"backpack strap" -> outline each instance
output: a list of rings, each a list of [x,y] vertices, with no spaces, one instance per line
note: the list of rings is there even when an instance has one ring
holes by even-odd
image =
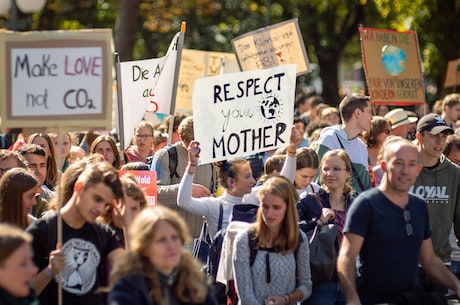
[[[221,230],[222,229],[223,217],[223,203],[221,202],[219,202],[219,219],[218,221],[217,232]]]
[[[361,191],[364,191],[365,189],[363,184],[356,169],[353,164],[352,162],[351,164],[352,172],[358,184],[361,189]],[[337,139],[339,143],[342,148],[342,149],[346,151],[340,139],[336,133],[336,135]]]
[[[177,150],[175,145],[170,145],[166,147],[169,157],[169,164],[170,178],[176,177],[178,179],[180,178],[178,173],[177,172],[177,165],[178,161]]]

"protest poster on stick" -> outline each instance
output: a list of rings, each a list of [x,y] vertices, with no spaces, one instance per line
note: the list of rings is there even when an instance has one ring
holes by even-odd
[[[112,117],[112,88],[113,84],[112,69],[112,34],[110,29],[94,29],[92,30],[64,31],[50,31],[21,33],[4,31],[0,33],[0,47],[5,51],[0,53],[0,61],[5,69],[0,69],[0,112],[2,119],[2,125],[8,127],[35,127],[39,128],[62,127],[74,128],[90,126],[94,128],[110,129]]]
[[[200,163],[204,164],[236,157],[243,157],[254,153],[276,149],[289,144],[290,128],[293,123],[293,115],[296,78],[296,65],[286,65],[268,69],[242,72],[198,79],[195,83],[192,100],[194,121],[194,131],[195,139],[201,143]]]
[[[132,61],[126,61],[118,63],[120,72],[119,79],[119,85],[122,88],[121,93],[123,116],[123,120],[120,127],[123,131],[124,143],[122,150],[126,148],[133,137],[135,128],[142,119],[146,112],[150,112],[166,114],[170,114],[172,106],[172,100],[174,88],[174,81],[176,77],[176,66],[179,53],[182,47],[184,32],[178,32],[172,40],[167,53],[164,57]]]
[[[249,32],[232,40],[233,49],[242,71],[272,68],[281,65],[286,65],[293,64],[297,65],[297,75],[305,74],[311,70],[302,36],[299,28],[297,19],[292,19],[280,23]]]
[[[178,80],[178,85],[176,99],[176,107],[175,112],[188,114],[192,112],[192,91],[195,80],[199,78],[224,74],[228,73],[239,72],[240,70],[235,54],[231,53],[207,51],[187,49],[183,49],[182,53],[180,69],[180,74]]]
[[[450,87],[456,87],[460,86],[460,59],[455,59],[457,60],[452,60],[448,62],[448,68],[447,66],[446,76],[445,80],[444,85],[445,88]]]
[[[147,203],[149,206],[153,206],[157,204],[157,176],[155,171],[135,170],[119,170],[118,172],[120,177],[124,175],[129,175],[133,176],[136,180],[141,189],[143,190],[146,197]]]
[[[369,28],[359,28],[361,43],[363,63],[369,93],[372,103],[403,106],[408,105],[421,104],[425,103],[425,95],[423,78],[417,36],[415,31],[410,31],[400,32],[392,30]]]

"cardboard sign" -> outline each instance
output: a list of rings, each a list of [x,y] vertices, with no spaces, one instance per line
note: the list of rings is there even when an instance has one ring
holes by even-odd
[[[360,33],[363,61],[364,69],[369,93],[372,103],[380,104],[397,105],[399,106],[425,103],[425,95],[423,78],[417,36],[415,31],[400,32],[392,30],[368,28],[359,28]]]
[[[233,50],[237,57],[241,70],[245,71],[252,70],[272,68],[281,65],[297,64],[297,76],[311,71],[302,36],[299,28],[297,19],[293,19],[247,33],[232,40]]]
[[[232,53],[216,52],[187,49],[183,49],[182,53],[176,100],[176,107],[175,112],[182,113],[192,113],[192,90],[196,79],[204,77],[218,75],[240,71],[235,55]]]
[[[449,61],[448,64],[445,81],[444,83],[444,87],[452,87],[459,86],[460,84],[460,59],[456,59],[456,60]]]
[[[290,131],[293,121],[294,98],[296,81],[296,65],[286,65],[270,69],[249,71],[199,79],[195,83],[192,100],[194,121],[194,131],[195,139],[201,143],[200,163],[204,164],[236,157],[241,157],[256,153],[275,149],[289,144]]]
[[[112,69],[112,34],[110,29],[99,29],[95,30],[27,32],[28,33],[6,32],[0,32],[0,46],[5,52],[0,53],[0,60],[4,69],[0,69],[0,98],[2,125],[8,127],[85,127],[89,126],[104,129],[110,129],[112,117],[112,88],[113,84]]]
[[[147,204],[152,206],[156,205],[157,201],[157,176],[155,171],[135,170],[119,170],[118,172],[120,177],[126,174],[134,176],[137,182],[144,192],[147,200]]]

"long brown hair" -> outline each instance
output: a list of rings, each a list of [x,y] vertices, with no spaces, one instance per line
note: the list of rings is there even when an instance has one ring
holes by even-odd
[[[273,246],[279,248],[283,254],[294,251],[298,246],[299,240],[299,230],[298,226],[299,220],[296,205],[299,199],[297,191],[291,182],[285,177],[278,175],[274,175],[265,180],[264,184],[259,188],[258,195],[259,201],[262,202],[263,197],[267,194],[271,194],[281,198],[287,205],[286,213],[278,237],[275,241]],[[257,213],[257,218],[255,226],[259,247],[268,241],[269,237],[269,229],[263,220],[262,211],[260,207]]]
[[[27,170],[22,168],[13,168],[5,173],[5,174],[0,181],[0,222],[14,224],[25,230],[29,226],[26,210],[25,212],[22,203],[23,193],[32,189],[36,189],[38,185],[38,181],[36,177]]]
[[[145,208],[134,220],[130,227],[129,234],[129,250],[115,263],[110,276],[110,284],[111,288],[122,277],[135,274],[145,276],[148,280],[150,297],[154,300],[156,304],[165,305],[163,301],[163,294],[159,280],[158,272],[148,259],[144,254],[146,252],[155,236],[158,222],[164,221],[168,223],[176,230],[183,245],[187,244],[190,238],[185,222],[178,213],[162,206],[157,206],[150,208]],[[174,293],[180,303],[203,303],[207,294],[207,285],[205,276],[196,260],[194,259],[189,250],[183,247],[181,258],[178,268],[177,282],[174,287]]]

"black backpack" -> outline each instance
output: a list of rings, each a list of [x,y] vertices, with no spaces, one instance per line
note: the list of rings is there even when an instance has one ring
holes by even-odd
[[[165,146],[169,156],[169,162],[170,178],[176,177],[177,179],[181,178],[177,172],[177,165],[178,161],[177,152],[176,146],[174,145],[168,144],[170,145]],[[153,161],[153,156],[149,156],[146,163],[148,164],[151,169]]]

